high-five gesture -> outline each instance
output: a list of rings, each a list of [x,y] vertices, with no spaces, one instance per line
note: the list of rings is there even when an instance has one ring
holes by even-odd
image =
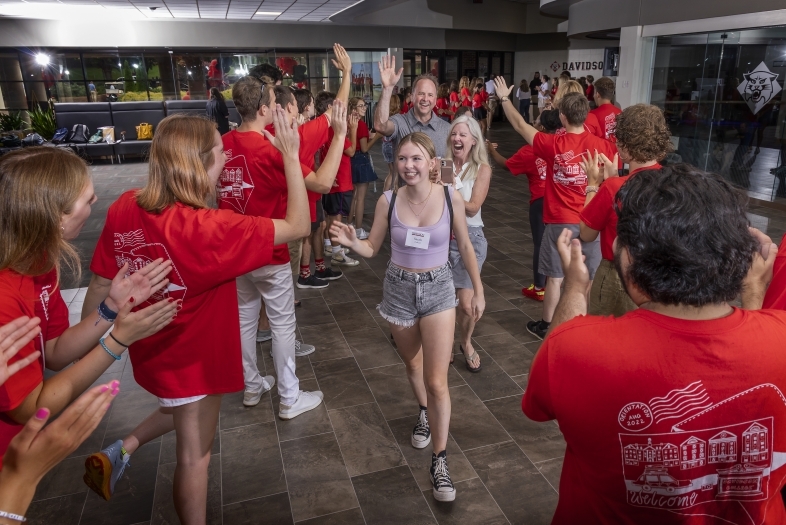
[[[159,258],[134,273],[127,275],[128,269],[128,263],[124,264],[114,278],[106,302],[107,307],[116,312],[132,297],[140,304],[144,302],[153,294],[168,285],[169,281],[166,277],[172,269],[172,261]]]
[[[344,47],[337,43],[335,43],[333,47],[335,58],[331,60],[335,68],[340,70],[345,74],[351,74],[351,60],[349,56]]]
[[[512,86],[507,86],[505,79],[501,76],[497,76],[494,80],[495,88],[497,96],[501,98],[502,97],[509,96],[512,90]]]
[[[382,60],[378,63],[383,89],[393,87],[399,80],[403,71],[403,67],[396,72],[395,67],[395,56],[389,55],[383,55]]]
[[[347,105],[336,99],[332,105],[333,118],[331,122],[331,126],[335,136],[346,136],[348,124],[347,119]]]
[[[294,155],[296,158],[299,150],[300,140],[297,123],[293,119],[291,123],[288,116],[278,103],[273,111],[273,122],[275,133],[275,137],[266,130],[262,130],[270,142],[281,152],[283,156]]]

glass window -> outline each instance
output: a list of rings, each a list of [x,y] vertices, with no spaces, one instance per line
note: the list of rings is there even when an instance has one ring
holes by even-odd
[[[171,56],[169,53],[144,53],[144,63],[145,75],[147,78],[149,97],[150,100],[170,100],[178,98],[175,87],[176,84]]]
[[[786,153],[786,111],[781,111],[784,93],[781,89],[786,72],[786,27],[744,31],[664,37],[658,37],[650,102],[663,109],[672,134],[678,158],[709,171],[717,172],[753,197],[766,200],[786,197],[786,166],[784,157]]]
[[[0,110],[6,109],[15,110],[27,110],[28,108],[24,85],[22,82],[0,82]]]
[[[294,85],[297,87],[306,87],[308,84],[308,61],[305,53],[281,52],[276,51],[275,64],[282,72],[284,77],[282,85]]]
[[[177,81],[177,88],[179,92],[179,98],[183,100],[207,100],[209,87],[208,80],[208,72],[213,75],[211,82],[221,86],[223,81],[221,77],[215,72],[218,62],[218,57],[206,56],[199,54],[181,53],[183,54],[174,53],[173,59]],[[211,73],[211,63],[214,68]]]
[[[118,59],[121,64],[121,76],[117,78],[117,82],[123,84],[118,84],[117,88],[123,91],[122,95],[117,96],[117,100],[122,102],[141,101],[145,101],[149,100],[148,93],[148,81],[147,70],[142,56],[132,56],[122,56]]]
[[[22,81],[23,79],[22,73],[17,53],[0,53],[0,81]]]
[[[52,95],[56,98],[57,102],[87,102],[88,100],[85,82],[56,82],[50,90]]]

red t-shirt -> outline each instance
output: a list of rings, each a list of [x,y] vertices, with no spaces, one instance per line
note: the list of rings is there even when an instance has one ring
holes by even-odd
[[[522,174],[527,176],[531,195],[530,204],[536,200],[544,196],[545,188],[545,183],[548,171],[547,162],[535,155],[531,145],[525,145],[506,161],[506,168],[515,176]]]
[[[450,104],[455,107],[459,107],[459,94],[456,92],[451,92],[449,96]]]
[[[334,184],[329,193],[335,193],[353,191],[351,163],[351,157],[342,152],[339,167]],[[320,163],[324,162],[326,156],[329,148],[329,144],[332,142],[334,134],[332,127],[329,131],[327,143],[320,149]],[[344,146],[344,150],[351,147],[351,143],[349,139],[345,137]],[[358,130],[360,130],[360,124]]]
[[[480,94],[482,98],[482,101],[485,102],[489,99],[489,93],[486,91],[481,91]]]
[[[585,128],[591,133],[596,136],[601,138],[605,138],[605,133],[603,128],[594,114],[591,111],[587,116],[585,120]]]
[[[623,111],[612,104],[603,104],[590,112],[590,114],[595,116],[603,131],[602,137],[615,143],[616,143],[615,131],[616,129],[616,115],[620,114]]]
[[[476,93],[472,98],[472,108],[475,109],[481,108],[483,105],[483,98],[481,94],[480,93]]]
[[[173,261],[167,288],[155,294],[140,307],[170,298],[182,299],[182,308],[175,319],[161,331],[132,345],[129,350],[136,382],[151,393],[162,398],[178,398],[240,391],[244,386],[240,341],[236,278],[271,262],[275,229],[271,220],[263,217],[247,216],[229,210],[195,209],[178,203],[159,214],[148,213],[137,205],[134,191],[127,191],[111,206],[90,266],[93,273],[111,280],[126,261],[133,272],[158,258]]]
[[[786,234],[779,245],[779,251],[774,262],[773,277],[765,295],[763,303],[763,308],[770,308],[782,310],[786,310]]]
[[[448,115],[441,115],[438,110],[450,110],[450,101],[446,98],[438,98],[436,102],[434,112],[439,116],[450,116]]]
[[[635,170],[627,176],[608,178],[601,186],[596,196],[584,208],[580,214],[580,219],[584,224],[600,233],[600,242],[602,258],[610,261],[614,261],[613,243],[617,235],[617,226],[618,218],[613,205],[617,193],[624,183],[632,176],[641,171],[662,169],[659,163],[655,165]]]
[[[579,214],[584,206],[587,177],[580,163],[585,152],[597,150],[613,157],[616,148],[609,142],[586,131],[580,134],[562,133],[551,135],[544,133],[536,133],[532,148],[536,156],[551,164],[551,172],[546,180],[543,220],[547,224],[576,224],[580,222]]]
[[[369,128],[364,120],[358,120],[358,127],[356,135],[357,143],[357,151],[360,151],[360,140],[363,138],[369,139],[370,135]],[[331,137],[332,140],[332,134]]]
[[[55,269],[44,275],[34,277],[24,276],[10,269],[0,271],[0,327],[22,316],[40,317],[41,335],[22,348],[8,363],[11,364],[39,350],[43,356],[45,342],[59,337],[69,328],[68,308],[62,298]],[[4,413],[19,407],[43,380],[43,357],[20,370],[0,386],[0,412]],[[2,468],[2,457],[11,441],[24,427],[4,415],[0,415],[0,468]]]
[[[526,415],[537,422],[556,419],[567,445],[559,486],[559,501],[551,524],[620,524],[641,525],[688,524],[786,524],[786,515],[780,493],[786,479],[786,357],[783,347],[786,336],[786,312],[735,310],[727,317],[706,321],[677,320],[642,308],[619,317],[580,316],[556,328],[543,343],[534,360],[521,406]]]
[[[594,85],[590,84],[589,84],[586,89],[586,96],[589,101],[593,101],[594,99],[594,89],[595,91]]]
[[[233,130],[222,136],[225,151],[229,158],[219,178],[218,200],[219,208],[232,210],[243,214],[281,220],[286,217],[287,187],[282,155],[262,134],[255,132],[240,132]],[[274,248],[271,265],[287,264],[290,260],[289,250],[285,243]],[[308,165],[300,163],[304,178],[312,172]]]
[[[472,98],[470,94],[469,89],[465,87],[466,88],[461,88],[460,93],[461,97],[465,97],[463,101],[461,103],[462,106],[470,106],[472,102],[471,100]]]
[[[400,114],[406,114],[412,106],[406,102],[402,102],[400,112]]]
[[[314,171],[315,163],[315,155],[327,139],[329,126],[327,116],[323,115],[298,126],[300,140],[299,159],[302,164],[311,168],[309,173],[304,172],[304,177]],[[310,212],[311,222],[316,222],[316,202],[321,198],[322,194],[312,192],[307,190]],[[275,130],[273,124],[266,126],[266,130],[275,136]]]

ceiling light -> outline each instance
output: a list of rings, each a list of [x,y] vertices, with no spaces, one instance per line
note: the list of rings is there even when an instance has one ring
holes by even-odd
[[[70,75],[70,71],[66,69],[65,71],[65,75]]]
[[[260,11],[256,12],[256,15],[265,16],[278,16],[282,14],[282,12],[268,11]]]
[[[49,56],[43,53],[40,53],[35,56],[35,59],[36,63],[42,66],[46,66],[49,64],[50,60]]]

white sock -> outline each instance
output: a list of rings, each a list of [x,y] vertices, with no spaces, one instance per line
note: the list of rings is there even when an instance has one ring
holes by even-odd
[[[333,256],[339,255],[342,247],[339,245],[332,247],[332,252]]]
[[[330,247],[332,244],[330,240],[328,239],[324,239],[324,244],[326,247]]]

